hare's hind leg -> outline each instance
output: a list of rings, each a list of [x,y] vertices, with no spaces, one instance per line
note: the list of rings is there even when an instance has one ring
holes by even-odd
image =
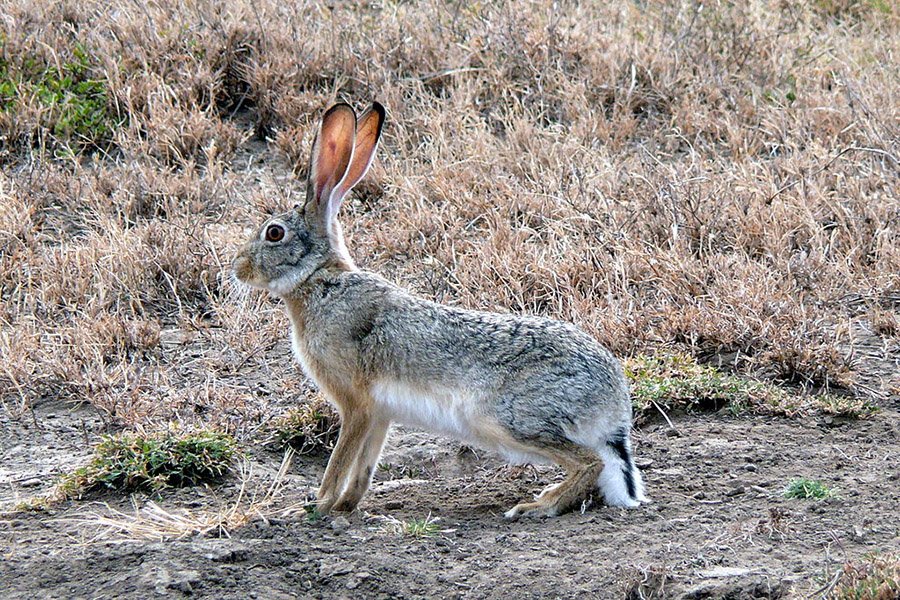
[[[351,511],[355,509],[369,487],[374,473],[374,469],[381,453],[390,423],[388,419],[380,418],[372,421],[358,456],[348,479],[347,487],[333,508],[337,511]]]
[[[515,519],[521,516],[555,516],[563,513],[587,499],[595,488],[597,479],[602,469],[602,461],[593,453],[580,449],[554,452],[550,457],[567,471],[567,478],[562,482],[547,488],[532,502],[518,504],[504,514],[507,519]]]

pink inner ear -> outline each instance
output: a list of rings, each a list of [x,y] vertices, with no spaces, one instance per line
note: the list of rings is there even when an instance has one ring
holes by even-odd
[[[371,163],[380,137],[385,115],[383,107],[375,105],[379,108],[373,108],[366,111],[357,122],[355,146],[352,159],[344,179],[340,184],[334,195],[338,201],[363,178]]]
[[[332,192],[344,177],[352,158],[356,124],[355,115],[348,105],[336,105],[327,112],[323,119],[317,141],[315,145],[312,167],[312,171],[317,204],[326,204]]]

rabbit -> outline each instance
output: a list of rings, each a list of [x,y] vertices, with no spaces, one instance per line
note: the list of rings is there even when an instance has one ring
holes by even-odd
[[[554,516],[581,505],[599,487],[608,506],[635,507],[646,500],[641,475],[633,461],[630,439],[632,408],[628,384],[620,364],[606,348],[573,325],[545,318],[465,310],[418,298],[374,273],[359,270],[347,250],[337,216],[344,197],[365,175],[373,160],[386,116],[385,108],[376,102],[357,119],[351,106],[339,102],[325,112],[312,147],[305,204],[268,220],[234,258],[233,270],[238,280],[282,298],[292,326],[292,348],[304,371],[337,408],[343,425],[317,494],[317,511],[354,511],[368,489],[391,422],[397,422],[429,430],[495,452],[515,463],[556,463],[566,471],[567,478],[530,501],[517,504],[504,514],[509,519],[525,516]]]

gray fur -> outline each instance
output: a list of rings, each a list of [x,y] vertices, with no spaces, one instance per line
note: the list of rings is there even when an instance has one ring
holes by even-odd
[[[599,343],[572,325],[544,318],[465,310],[418,298],[373,273],[357,270],[345,249],[338,222],[333,219],[340,201],[327,191],[318,199],[311,184],[305,206],[270,219],[240,252],[233,265],[239,279],[283,297],[292,321],[294,348],[305,369],[336,405],[361,441],[346,441],[355,449],[336,448],[322,487],[320,504],[329,509],[345,484],[348,488],[336,506],[353,507],[367,487],[373,461],[382,446],[385,423],[422,411],[422,424],[437,429],[446,421],[450,433],[517,458],[558,461],[571,473],[564,485],[549,488],[536,503],[521,504],[506,514],[512,518],[521,514],[557,514],[585,495],[585,482],[597,482],[611,504],[634,506],[644,500],[641,479],[632,459],[629,435],[632,413],[628,384],[618,361]],[[345,482],[333,484],[332,462],[348,468],[350,452],[359,454],[353,474],[341,473],[339,478],[358,481],[356,487]],[[268,242],[264,234],[272,222],[285,227],[284,240]],[[367,124],[369,157],[377,144],[380,122],[372,144],[373,120]],[[346,131],[347,108],[340,106],[328,111],[343,120]],[[370,420],[382,424],[366,439]],[[352,148],[351,141],[338,137],[339,142]],[[318,159],[314,145],[312,166]],[[360,178],[365,169],[354,170]]]
[[[467,380],[473,388],[492,390],[497,400],[487,409],[518,438],[559,445],[570,441],[563,432],[587,414],[602,412],[618,422],[631,424],[631,406],[627,384],[618,361],[596,341],[572,325],[544,318],[464,310],[417,298],[373,273],[359,272],[324,272],[311,279],[296,296],[306,299],[308,311],[319,318],[308,325],[307,334],[312,344],[340,344],[341,351],[370,376],[385,375],[408,381],[449,386]]]

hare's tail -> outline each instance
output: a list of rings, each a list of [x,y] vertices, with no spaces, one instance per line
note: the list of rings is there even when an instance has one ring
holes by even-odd
[[[597,450],[604,462],[604,467],[598,478],[597,484],[604,496],[605,502],[611,506],[636,507],[642,502],[649,502],[644,493],[644,484],[640,473],[633,461],[629,431],[628,427],[623,427],[614,431]]]

